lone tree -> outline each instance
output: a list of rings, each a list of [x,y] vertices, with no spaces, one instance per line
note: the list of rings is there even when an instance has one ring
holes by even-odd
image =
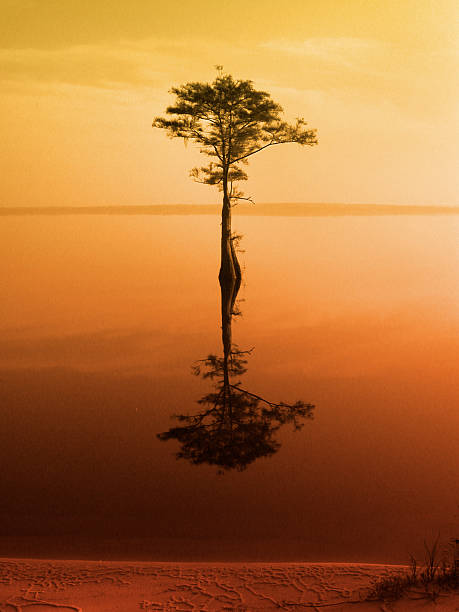
[[[248,178],[241,165],[247,164],[249,157],[271,146],[289,143],[311,146],[317,144],[316,130],[306,129],[306,122],[299,117],[293,125],[281,119],[282,107],[274,102],[267,92],[255,90],[251,80],[236,80],[230,75],[224,74],[221,66],[217,66],[218,74],[213,83],[190,82],[178,87],[173,87],[170,92],[176,95],[175,105],[167,107],[166,113],[173,118],[156,117],[153,122],[153,127],[166,129],[171,137],[179,137],[198,144],[202,153],[215,159],[206,166],[192,169],[190,174],[196,181],[217,186],[223,192],[220,279],[241,278],[241,272],[232,239],[231,220],[231,208],[239,199],[246,199],[235,184]]]

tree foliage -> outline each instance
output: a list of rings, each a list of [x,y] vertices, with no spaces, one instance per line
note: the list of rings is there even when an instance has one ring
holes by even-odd
[[[311,146],[317,144],[316,130],[306,128],[306,122],[300,117],[292,125],[282,119],[282,108],[272,100],[268,92],[256,90],[251,80],[236,80],[231,75],[223,74],[220,66],[219,73],[213,83],[190,82],[170,90],[176,97],[175,104],[166,108],[166,113],[170,118],[156,117],[153,122],[154,127],[166,129],[170,137],[179,137],[198,144],[202,153],[214,158],[209,165],[192,169],[191,175],[196,181],[218,186],[229,200],[244,199],[234,184],[247,179],[247,174],[242,167],[248,162],[249,157],[271,146],[289,143]]]
[[[243,375],[246,371],[247,357],[251,351],[241,351],[233,344],[230,355],[222,357],[211,355],[196,364],[193,368],[193,373],[206,379],[215,380],[215,389],[197,401],[202,409],[194,414],[179,414],[173,415],[181,424],[159,434],[158,438],[163,441],[176,440],[180,443],[180,449],[176,454],[177,459],[185,459],[196,465],[203,464],[215,465],[222,470],[234,469],[242,471],[258,458],[271,456],[277,452],[281,445],[276,439],[276,434],[283,425],[291,423],[296,431],[302,428],[306,419],[312,419],[314,406],[299,400],[292,404],[281,402],[272,402],[241,387],[241,381],[230,382],[230,377]]]

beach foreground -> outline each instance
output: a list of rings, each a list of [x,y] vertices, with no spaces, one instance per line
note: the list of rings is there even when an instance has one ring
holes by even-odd
[[[0,611],[4,612],[30,610],[43,612],[56,610],[82,612],[128,612],[137,610],[190,611],[223,610],[227,611],[286,610],[312,610],[327,609],[344,612],[350,610],[396,612],[418,610],[459,611],[459,594],[441,594],[435,602],[427,598],[420,590],[395,603],[363,601],[369,592],[373,582],[379,578],[404,571],[405,566],[393,565],[314,563],[218,563],[166,563],[58,560],[0,559]]]

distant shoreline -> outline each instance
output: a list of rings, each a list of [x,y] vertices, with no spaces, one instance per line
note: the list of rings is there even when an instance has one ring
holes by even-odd
[[[459,214],[459,206],[430,206],[363,204],[308,204],[287,203],[283,204],[240,204],[233,209],[233,215],[238,216],[309,216],[313,217],[409,215],[432,215]],[[176,204],[172,205],[126,206],[91,206],[47,207],[0,207],[0,216],[23,216],[100,215],[219,215],[221,211],[221,205],[199,205]]]

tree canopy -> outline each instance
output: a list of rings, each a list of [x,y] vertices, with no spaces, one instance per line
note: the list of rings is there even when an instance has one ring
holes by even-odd
[[[316,130],[306,128],[306,123],[303,118],[296,119],[295,123],[290,124],[282,119],[282,107],[271,99],[269,93],[255,89],[251,80],[236,80],[231,75],[223,74],[221,67],[217,67],[219,71],[214,83],[190,82],[170,90],[176,97],[175,104],[166,108],[166,113],[170,118],[156,117],[153,122],[154,127],[166,129],[171,137],[182,137],[186,142],[190,140],[200,145],[202,153],[215,159],[208,165],[193,169],[190,174],[196,181],[218,186],[224,193],[224,199],[232,200],[241,199],[242,195],[235,187],[236,182],[248,179],[243,167],[251,156],[271,146],[289,143],[311,146],[317,144]]]

